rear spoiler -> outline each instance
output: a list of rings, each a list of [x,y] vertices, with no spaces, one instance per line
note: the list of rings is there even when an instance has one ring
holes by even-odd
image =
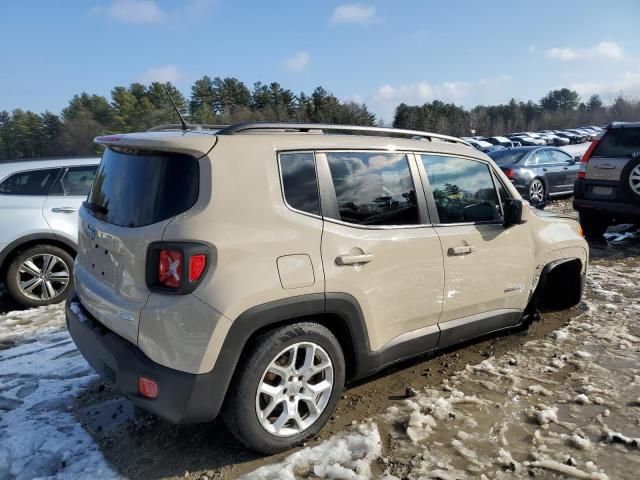
[[[198,158],[208,154],[215,145],[218,137],[210,133],[194,131],[181,132],[171,131],[172,132],[165,131],[163,132],[149,132],[130,134],[124,134],[106,135],[95,137],[94,143],[108,147],[123,148],[142,150],[175,152],[187,154]]]

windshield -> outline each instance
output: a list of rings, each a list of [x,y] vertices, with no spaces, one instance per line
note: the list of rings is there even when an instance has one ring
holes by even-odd
[[[488,154],[494,161],[497,165],[508,165],[516,163],[522,159],[526,155],[527,151],[510,149],[502,150],[493,151]]]
[[[109,147],[105,152],[85,206],[92,215],[108,223],[126,227],[139,227],[159,222],[173,217],[184,212],[193,206],[198,196],[199,178],[198,160],[185,154],[131,150],[117,150]]]

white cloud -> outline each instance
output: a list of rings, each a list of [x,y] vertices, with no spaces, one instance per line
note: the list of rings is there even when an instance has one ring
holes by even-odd
[[[545,54],[547,57],[563,61],[586,60],[600,60],[604,59],[613,60],[621,60],[625,58],[625,54],[622,47],[615,42],[603,41],[589,48],[577,48],[569,47],[557,48],[557,47],[546,50]]]
[[[116,22],[135,24],[167,24],[176,25],[189,22],[197,21],[205,15],[213,4],[215,0],[191,0],[188,2],[181,2],[179,8],[170,11],[161,9],[156,0],[110,0],[107,4],[98,6],[92,9],[90,13],[94,15],[105,16]]]
[[[407,85],[393,86],[388,84],[380,86],[369,102],[380,117],[387,121],[392,120],[395,107],[401,103],[413,105],[426,103],[435,100],[446,102],[452,102],[457,104],[468,105],[472,99],[475,104],[484,101],[490,102],[498,100],[505,83],[511,81],[509,76],[504,75],[494,78],[484,78],[475,82],[461,81],[452,81],[433,84],[426,82],[419,82]]]
[[[167,65],[156,68],[150,68],[141,75],[137,80],[138,82],[146,85],[155,82],[170,82],[175,85],[180,83],[185,77],[178,67],[174,65]]]
[[[627,72],[618,76],[614,80],[603,82],[578,82],[570,85],[570,88],[578,92],[583,99],[593,94],[599,94],[605,102],[610,101],[621,95],[635,99],[640,99],[640,72]]]
[[[165,14],[158,6],[154,0],[113,0],[106,6],[102,6],[94,8],[94,13],[99,14],[104,14],[115,21],[124,23],[145,24],[154,24],[161,23],[165,18]]]
[[[306,52],[297,52],[291,57],[285,59],[282,63],[285,68],[290,71],[300,71],[306,68],[310,61],[310,55]]]
[[[337,7],[334,11],[330,22],[334,25],[343,23],[360,24],[365,24],[370,22],[375,18],[376,12],[376,7],[372,5],[356,4],[345,4]]]

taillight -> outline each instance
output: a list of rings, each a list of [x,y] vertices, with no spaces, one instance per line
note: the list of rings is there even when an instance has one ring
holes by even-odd
[[[502,169],[507,178],[511,179],[515,178],[515,171],[512,169],[504,168],[506,169]]]
[[[148,250],[147,257],[146,279],[149,290],[172,294],[185,294],[193,292],[205,276],[208,264],[208,255],[211,248],[205,244],[186,242],[157,242],[150,245]]]
[[[173,288],[178,288],[181,282],[182,274],[183,256],[181,252],[173,250],[161,250],[159,255],[158,270],[158,279],[161,284]]]
[[[195,282],[199,280],[206,267],[206,255],[202,254],[197,254],[190,257],[189,264],[189,282]]]
[[[581,160],[580,165],[579,171],[577,177],[579,179],[586,179],[586,170],[587,164],[592,156],[594,151],[599,143],[606,130],[602,131],[591,143]]]

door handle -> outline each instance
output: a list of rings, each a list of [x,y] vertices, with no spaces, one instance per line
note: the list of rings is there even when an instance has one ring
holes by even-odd
[[[474,252],[476,248],[472,245],[467,245],[469,246],[450,247],[448,250],[448,255],[452,256],[456,256],[469,254]]]
[[[360,255],[341,255],[336,257],[335,261],[338,266],[345,266],[350,265],[365,264],[371,262],[375,258],[373,254],[362,254]]]
[[[569,168],[570,167],[567,166],[563,167],[564,170],[568,170]]]
[[[547,171],[549,170],[546,168],[542,168],[542,170],[546,172]]]
[[[77,209],[70,207],[56,207],[51,209],[51,211],[55,213],[68,213],[66,214],[74,213],[78,210]]]

